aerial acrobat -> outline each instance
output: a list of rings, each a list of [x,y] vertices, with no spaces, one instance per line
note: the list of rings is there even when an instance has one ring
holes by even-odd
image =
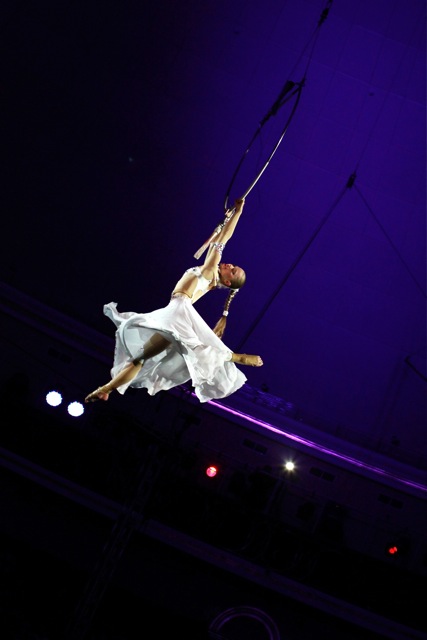
[[[116,325],[116,342],[113,366],[111,370],[111,380],[86,396],[85,402],[106,401],[114,389],[123,395],[128,387],[146,388],[150,395],[181,385],[190,380],[196,395],[201,402],[227,397],[239,389],[246,381],[246,377],[235,364],[262,367],[263,362],[260,356],[234,353],[222,341],[231,302],[245,282],[246,276],[242,267],[220,261],[226,242],[232,237],[244,206],[246,197],[258,182],[284,138],[298,105],[305,82],[305,76],[299,83],[287,80],[275,102],[259,124],[235,171],[228,189],[225,204],[225,218],[205,243],[194,255],[198,260],[207,249],[206,259],[202,265],[187,269],[173,290],[169,304],[165,307],[148,313],[118,312],[116,303],[112,302],[104,306],[104,312]],[[231,210],[228,206],[228,193],[252,145],[269,119],[294,97],[294,105],[282,131],[269,156],[256,177]],[[194,308],[193,304],[209,291],[220,288],[229,290],[221,318],[212,330]],[[328,0],[312,36],[314,42],[321,26],[327,18],[332,0]]]
[[[190,380],[197,398],[202,402],[229,396],[243,386],[247,378],[235,364],[259,367],[264,364],[260,356],[234,353],[222,341],[231,302],[246,280],[246,274],[242,268],[233,264],[220,262],[224,247],[233,234],[246,202],[243,197],[236,200],[234,209],[227,209],[224,220],[215,230],[209,240],[199,252],[207,248],[206,257],[202,265],[189,268],[176,283],[167,306],[148,313],[118,312],[116,303],[112,302],[104,306],[104,312],[116,325],[114,362],[111,371],[111,380],[86,396],[85,402],[106,401],[113,389],[124,395],[128,387],[146,388],[150,395],[181,385]],[[210,328],[193,306],[198,299],[213,289],[227,289],[228,293],[221,316],[214,328]]]

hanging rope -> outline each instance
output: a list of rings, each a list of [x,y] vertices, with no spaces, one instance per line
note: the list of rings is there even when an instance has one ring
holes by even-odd
[[[308,68],[312,58],[314,48],[319,32],[320,27],[325,21],[328,15],[332,0],[328,0],[326,7],[322,12],[315,30],[304,49],[303,54],[312,40],[313,41],[311,53],[310,53],[303,78],[299,83],[287,80],[280,93],[270,109],[260,122],[256,131],[241,158],[232,177],[226,193],[224,205],[225,216],[222,222],[219,223],[211,235],[198,250],[194,255],[196,259],[200,258],[213,240],[220,232],[235,213],[235,207],[228,209],[228,202],[231,189],[239,173],[244,161],[248,154],[250,149],[263,128],[272,115],[276,115],[282,106],[287,103],[290,99],[296,96],[294,105],[282,131],[267,160],[252,182],[241,197],[243,199],[247,197],[264,173],[282,141],[295,114],[301,95],[302,89],[305,85]]]

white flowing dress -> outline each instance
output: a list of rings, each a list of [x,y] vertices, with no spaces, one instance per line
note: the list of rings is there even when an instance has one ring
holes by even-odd
[[[114,363],[111,372],[112,377],[116,376],[129,362],[141,356],[144,343],[155,333],[159,333],[171,342],[169,346],[159,354],[145,361],[139,373],[131,382],[118,387],[117,391],[123,395],[129,386],[136,388],[146,388],[150,395],[154,395],[160,391],[170,389],[191,380],[197,398],[202,402],[227,397],[243,386],[247,378],[231,360],[232,352],[215,334],[195,309],[189,297],[172,297],[167,306],[148,313],[122,312],[117,311],[117,303],[112,302],[104,306],[104,314],[116,324]],[[198,277],[197,288],[200,292],[208,289],[210,282],[201,273],[200,267],[194,267],[185,271],[194,273]]]

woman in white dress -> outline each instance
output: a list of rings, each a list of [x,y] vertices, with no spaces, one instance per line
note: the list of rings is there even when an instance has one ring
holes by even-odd
[[[85,402],[106,401],[114,389],[123,395],[129,386],[136,388],[146,388],[150,395],[178,386],[190,380],[198,399],[203,402],[228,396],[241,387],[246,381],[246,377],[235,365],[263,366],[260,356],[234,353],[221,340],[225,327],[230,303],[245,281],[245,272],[241,267],[220,261],[225,244],[232,236],[244,207],[244,198],[235,201],[234,213],[230,212],[226,223],[218,227],[215,242],[210,242],[204,264],[188,269],[177,283],[167,306],[149,313],[119,312],[115,302],[104,305],[104,312],[116,325],[116,342],[113,367],[110,381],[86,396]],[[213,330],[207,324],[192,305],[207,292],[217,288],[229,289],[222,316]]]

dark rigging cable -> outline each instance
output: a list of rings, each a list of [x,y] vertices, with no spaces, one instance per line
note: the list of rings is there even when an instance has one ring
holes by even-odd
[[[244,345],[254,330],[261,319],[267,311],[300,262],[331,215],[345,194],[345,191],[353,186],[355,177],[352,173],[346,185],[336,199],[333,205],[325,215],[304,247],[288,269],[285,275],[271,297],[264,306],[237,347],[235,352],[241,352]]]
[[[365,205],[379,227],[407,271],[417,287],[421,292],[424,298],[427,298],[427,295],[422,286],[417,280],[414,275],[411,271],[396,247],[387,233],[384,227],[374,213],[372,209],[358,187],[356,186],[355,188]]]
[[[253,323],[238,347],[236,351],[242,351],[243,345],[252,333],[284,285],[287,281],[299,262],[302,258],[329,217],[332,212],[343,196],[342,192],[329,212],[324,218],[316,230],[306,246],[299,255],[285,275],[279,286],[271,298],[266,304]],[[423,296],[426,297],[426,293],[416,279],[392,242],[390,238],[370,207],[358,188],[356,189],[369,211],[379,226],[387,239],[403,264]],[[356,179],[356,170],[360,162],[360,158],[356,168],[347,181],[346,189],[353,187]],[[327,18],[328,7],[322,14],[321,20],[319,21],[319,25]],[[385,103],[385,99],[378,115],[374,127],[379,119]],[[366,149],[371,136],[370,135],[362,153],[364,153]],[[277,104],[277,100],[273,107]]]
[[[355,189],[359,195],[369,212],[381,230],[387,240],[397,255],[417,287],[425,299],[427,296],[426,292],[411,271],[396,247],[392,241],[385,228],[378,218],[374,213],[367,200],[362,193],[359,187],[356,185]],[[388,94],[386,93],[383,99],[381,107],[371,128],[371,132],[368,137],[360,155],[353,174],[356,178],[356,171],[372,137],[372,132],[379,121],[382,115],[385,106],[385,102]],[[410,47],[408,44],[401,58],[400,63],[397,67],[394,76],[390,82],[390,88],[400,69],[405,56]],[[420,30],[420,25],[424,24],[420,20],[417,24],[416,30]],[[415,34],[414,32],[411,42],[415,40]]]

